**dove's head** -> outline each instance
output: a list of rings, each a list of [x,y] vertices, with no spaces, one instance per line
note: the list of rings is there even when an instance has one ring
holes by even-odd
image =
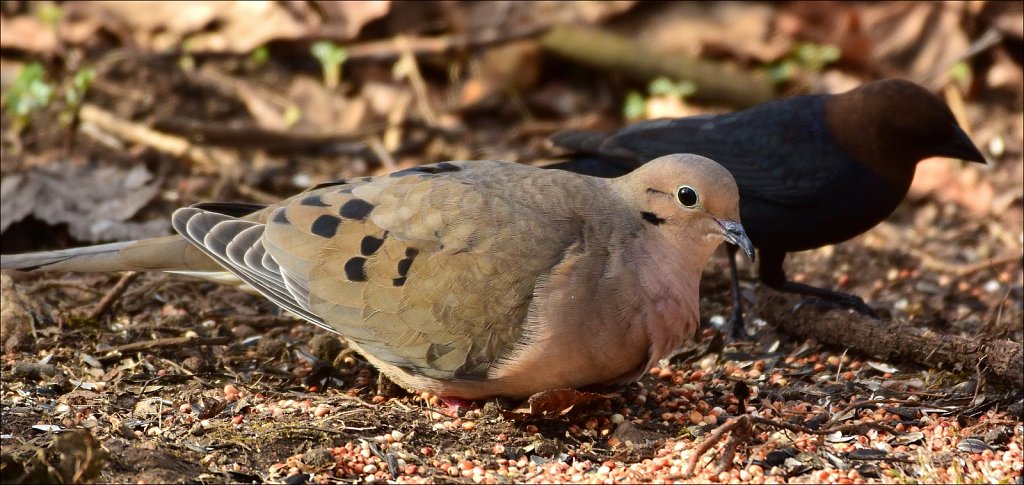
[[[655,226],[684,249],[696,249],[693,245],[705,242],[709,245],[708,254],[720,243],[725,241],[740,247],[753,260],[754,248],[740,222],[739,191],[733,176],[723,167],[713,160],[693,154],[672,154],[655,159],[643,165],[633,172],[615,180],[615,184],[621,184],[622,192],[632,205],[641,210],[639,215],[647,223]]]

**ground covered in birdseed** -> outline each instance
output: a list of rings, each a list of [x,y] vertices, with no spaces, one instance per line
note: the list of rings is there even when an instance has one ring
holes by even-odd
[[[219,9],[79,3],[5,2],[1,8],[0,72],[3,89],[0,221],[3,254],[169,234],[166,216],[176,207],[214,199],[266,203],[321,182],[445,160],[494,158],[528,162],[560,155],[544,140],[559,129],[612,129],[632,119],[737,110],[763,78],[777,95],[840,91],[886,75],[909,77],[940,92],[990,162],[966,167],[944,158],[922,162],[907,200],[886,222],[847,243],[789,256],[786,267],[794,281],[857,293],[889,321],[942,336],[1024,343],[1024,136],[1021,11],[1001,4],[766,4],[500,3],[222,3]],[[220,483],[635,482],[803,483],[952,482],[1021,483],[1024,458],[1024,384],[994,376],[984,360],[974,368],[881,356],[873,350],[826,344],[787,332],[796,323],[812,324],[838,312],[855,325],[859,316],[782,298],[757,284],[752,264],[740,263],[751,340],[729,343],[720,332],[732,306],[725,255],[717,253],[703,273],[700,330],[693,342],[628,387],[602,395],[558,391],[525,402],[489,401],[455,411],[430,394],[406,393],[387,382],[342,340],[288,315],[260,297],[179,275],[0,274],[0,459],[0,482]],[[739,89],[658,77],[620,60],[596,66],[560,48],[547,32],[564,25],[586,26],[699,60]]]

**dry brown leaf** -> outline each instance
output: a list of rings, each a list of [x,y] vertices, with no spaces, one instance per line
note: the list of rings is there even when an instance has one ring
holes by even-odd
[[[606,395],[590,392],[579,391],[574,389],[557,389],[536,393],[528,399],[526,407],[514,411],[534,416],[545,416],[550,417],[564,415],[576,408],[585,405],[608,399]]]
[[[782,7],[777,25],[780,31],[797,39],[822,44],[836,45],[841,49],[843,62],[879,76],[902,77],[920,80],[936,89],[948,83],[950,63],[967,50],[970,43],[965,27],[971,14],[966,2],[886,2],[857,4],[844,2],[792,2]]]
[[[793,2],[784,4],[777,14],[776,29],[786,37],[825,45],[833,45],[839,47],[842,54],[842,61],[860,68],[868,68],[871,60],[871,41],[863,31],[860,11],[856,5],[847,2],[823,1],[821,2]]]
[[[364,25],[385,15],[390,11],[391,1],[374,0],[376,1],[316,1],[317,8],[324,14],[324,24],[320,35],[337,39],[351,39],[356,37]]]
[[[661,4],[655,9],[649,8],[641,15],[631,16],[627,25],[620,26],[624,33],[629,33],[647,45],[655,46],[660,51],[681,53],[694,57],[704,54],[726,54],[742,59],[752,59],[762,62],[774,61],[788,52],[792,44],[791,38],[771,31],[777,8],[770,5],[742,2],[703,3],[697,2],[674,2]]]
[[[88,40],[89,36],[101,29],[129,36],[140,47],[160,51],[186,48],[194,52],[223,52],[246,53],[271,41],[318,36],[327,36],[337,40],[347,40],[355,37],[366,23],[387,14],[390,2],[347,2],[319,5],[326,19],[308,2],[259,2],[237,1],[215,2],[184,1],[178,2],[134,2],[100,1],[95,2],[72,2],[65,5],[67,20],[62,22],[61,34],[65,39],[76,43]]]
[[[170,231],[168,221],[162,218],[142,223],[126,222],[159,193],[159,183],[153,181],[153,175],[142,165],[128,170],[112,167],[82,166],[64,161],[47,166],[34,168],[27,172],[6,177],[0,183],[0,232],[30,214],[43,221],[53,225],[67,223],[70,234],[77,240],[91,242],[140,239],[165,235]]]
[[[364,125],[368,110],[368,101],[361,97],[348,98],[327,89],[321,82],[308,77],[298,76],[292,82],[288,90],[287,97],[295,103],[301,113],[301,117],[294,127],[297,131],[312,133],[325,133],[346,134],[355,132]]]
[[[463,109],[471,107],[477,108],[492,107],[504,99],[506,94],[510,92],[523,93],[535,85],[540,75],[541,47],[534,38],[493,47],[485,51],[479,64],[478,75],[469,80],[462,86],[458,95],[458,106]]]
[[[979,215],[987,215],[991,212],[995,195],[994,189],[989,178],[985,176],[977,166],[969,165],[961,166],[961,162],[943,158],[925,159],[918,164],[914,179],[909,191],[909,196],[913,198],[921,198],[931,195],[940,200],[956,203]]]
[[[4,34],[0,36],[0,48],[26,51],[32,53],[47,56],[51,55],[57,50],[57,38],[56,31],[34,17],[22,16],[10,18],[0,16],[0,30]]]

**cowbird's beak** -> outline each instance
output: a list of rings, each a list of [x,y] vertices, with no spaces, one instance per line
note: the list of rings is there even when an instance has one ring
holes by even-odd
[[[953,136],[950,141],[939,148],[938,155],[985,164],[986,162],[985,157],[969,138],[959,125],[955,125]]]
[[[725,231],[725,237],[726,241],[739,247],[744,251],[751,261],[755,260],[754,247],[741,224],[737,222],[729,221],[718,221]]]

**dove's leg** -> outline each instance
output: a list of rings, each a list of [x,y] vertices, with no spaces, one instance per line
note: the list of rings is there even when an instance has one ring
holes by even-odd
[[[760,255],[761,259],[759,269],[760,279],[763,283],[780,292],[794,293],[812,297],[818,300],[815,304],[834,307],[855,309],[859,313],[879,319],[879,315],[858,296],[850,294],[822,288],[815,287],[787,280],[782,264],[786,253],[781,253],[761,250]]]

